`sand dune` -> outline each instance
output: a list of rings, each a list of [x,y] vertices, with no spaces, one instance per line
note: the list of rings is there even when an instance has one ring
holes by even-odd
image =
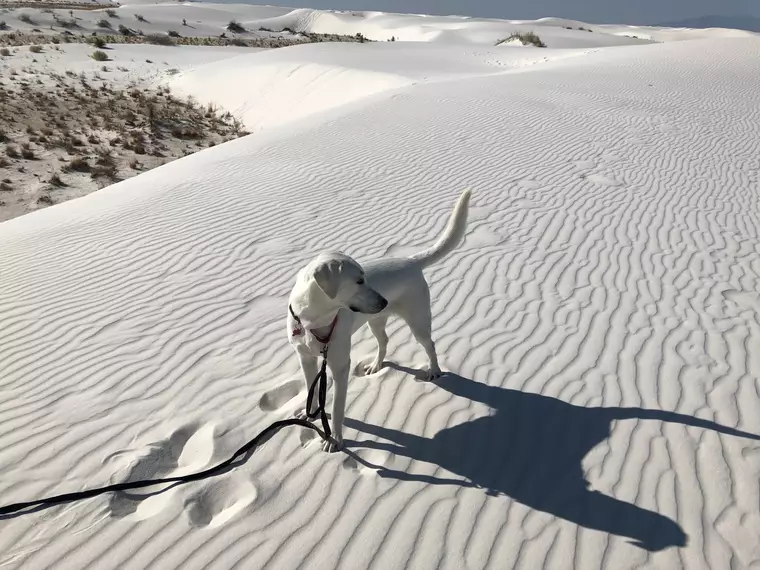
[[[345,453],[326,455],[308,432],[282,431],[237,469],[216,478],[154,494],[119,494],[0,520],[0,563],[9,568],[415,568],[610,568],[754,568],[760,564],[758,490],[760,471],[760,358],[753,349],[760,338],[760,217],[757,195],[760,148],[760,39],[705,31],[702,39],[548,49],[393,42],[299,47],[226,59],[204,68],[216,85],[231,85],[234,72],[249,95],[229,96],[257,130],[254,134],[193,154],[87,196],[0,224],[0,497],[3,504],[126,480],[196,471],[223,459],[262,429],[301,408],[305,394],[284,328],[287,297],[295,272],[319,250],[339,248],[359,259],[413,253],[434,241],[462,188],[474,189],[466,242],[445,261],[429,270],[435,338],[447,376],[432,384],[414,379],[425,357],[401,322],[390,321],[389,366],[375,376],[352,375],[349,386]],[[372,336],[362,329],[353,346],[355,369],[374,355]],[[219,93],[189,72],[176,78],[201,98]],[[339,70],[363,86],[351,93]],[[338,104],[325,103],[332,84]]]

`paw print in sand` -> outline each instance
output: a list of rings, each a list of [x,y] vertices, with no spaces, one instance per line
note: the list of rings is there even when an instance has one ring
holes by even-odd
[[[166,485],[110,494],[108,509],[112,517],[133,520],[144,520],[181,503],[186,520],[193,527],[215,527],[225,523],[254,502],[257,496],[257,489],[251,480],[240,472],[227,471],[201,481],[175,486],[162,492]],[[168,438],[154,442],[142,448],[124,451],[109,457],[109,461],[127,461],[125,477],[120,471],[115,474],[114,481],[133,481],[178,476],[204,470],[227,458],[215,453],[215,441],[220,435],[213,424],[199,425],[189,424],[174,431]]]

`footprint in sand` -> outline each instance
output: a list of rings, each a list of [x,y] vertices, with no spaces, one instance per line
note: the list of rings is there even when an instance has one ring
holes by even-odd
[[[362,475],[367,476],[375,475],[380,472],[386,469],[393,469],[394,464],[392,455],[386,451],[376,450],[368,450],[356,454],[355,456],[349,455],[343,459],[342,464],[343,468],[350,471],[356,471]]]
[[[201,471],[220,460],[215,457],[215,439],[223,435],[215,424],[190,424],[176,429],[168,438],[152,443],[141,449],[124,451],[113,455],[107,460],[121,460],[131,457],[126,477],[118,479],[125,482],[185,475]],[[207,480],[200,489],[194,488],[193,493],[185,502],[185,510],[189,523],[193,526],[219,526],[255,500],[257,493],[253,483],[240,474],[232,474]],[[162,486],[111,494],[108,506],[109,514],[115,518],[128,518],[132,520],[143,520],[155,515],[169,507],[182,487],[175,487],[162,492]]]
[[[110,458],[124,458],[132,456],[126,477],[119,480],[125,482],[166,477],[175,471],[179,466],[185,447],[197,432],[197,425],[190,424],[179,428],[166,439],[148,444],[145,448],[138,450],[131,450],[114,455]],[[124,518],[134,514],[131,518],[142,520],[154,515],[165,507],[171,500],[172,492],[153,494],[158,488],[115,493],[111,495],[109,502],[108,509],[112,517]]]
[[[299,394],[303,386],[303,382],[298,380],[291,380],[264,393],[259,403],[259,407],[264,411],[269,412],[282,408],[285,404]]]
[[[596,162],[592,160],[578,160],[573,162],[575,167],[580,170],[590,170],[596,167]]]
[[[604,186],[613,187],[618,187],[622,185],[622,182],[616,180],[610,177],[600,174],[590,174],[586,176],[586,179],[593,183]]]
[[[540,188],[541,184],[535,180],[526,178],[521,180],[517,181],[518,186],[525,189],[535,189]]]
[[[300,394],[304,385],[302,381],[298,380],[292,380],[265,392],[260,401],[259,406],[263,411],[268,412],[279,410],[294,398]],[[302,447],[305,447],[320,436],[315,431],[305,428],[300,428],[299,438]],[[300,407],[296,410],[303,410],[303,402]],[[328,418],[331,416],[328,411]]]
[[[255,501],[258,493],[254,484],[246,477],[239,473],[233,473],[208,483],[202,488],[191,495],[184,503],[184,512],[190,525],[197,528],[208,527],[214,528],[222,525]]]

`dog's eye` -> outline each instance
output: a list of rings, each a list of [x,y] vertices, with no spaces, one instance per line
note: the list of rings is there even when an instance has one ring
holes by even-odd
[[[365,282],[364,278],[359,278],[356,283],[359,285],[363,285]]]

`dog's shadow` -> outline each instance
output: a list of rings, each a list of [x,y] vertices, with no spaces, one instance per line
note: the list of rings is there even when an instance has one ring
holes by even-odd
[[[377,449],[437,465],[466,479],[442,479],[374,466],[354,454],[358,461],[378,470],[378,475],[402,480],[483,488],[490,494],[504,494],[525,505],[585,527],[629,538],[638,546],[650,551],[687,544],[687,535],[675,521],[659,514],[589,489],[580,462],[590,450],[609,436],[613,420],[644,419],[678,423],[713,430],[724,434],[760,440],[760,436],[745,433],[707,421],[669,412],[636,408],[590,408],[575,406],[554,398],[486,385],[448,372],[435,382],[441,388],[455,395],[485,404],[494,410],[494,414],[441,430],[431,439],[346,418],[346,426],[391,442],[373,441],[347,442],[347,447]]]

